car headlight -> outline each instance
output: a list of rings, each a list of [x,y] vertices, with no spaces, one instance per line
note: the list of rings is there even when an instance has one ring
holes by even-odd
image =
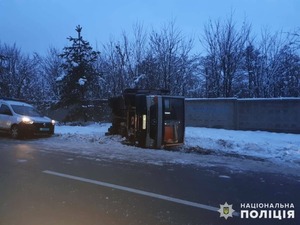
[[[33,121],[28,117],[22,117],[22,122],[26,124],[33,124]]]
[[[52,125],[55,125],[56,121],[55,120],[51,120]]]

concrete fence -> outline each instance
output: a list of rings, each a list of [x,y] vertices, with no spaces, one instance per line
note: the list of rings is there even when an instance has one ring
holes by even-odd
[[[259,130],[279,132],[300,133],[300,98],[256,99],[243,99],[228,98],[224,99],[186,99],[186,125],[189,126],[230,129],[245,130]]]
[[[185,102],[186,112],[186,126],[217,128],[243,130],[258,130],[293,133],[300,133],[300,98],[259,99],[239,99],[233,98],[201,99],[195,99],[187,98]],[[96,100],[98,101],[87,102],[79,108],[84,107],[87,120],[92,121],[111,122],[111,109],[109,108],[107,100]],[[82,120],[80,112],[77,106],[63,108],[46,110],[46,114],[59,121],[64,121],[65,119],[78,120]],[[66,118],[68,114],[70,118]],[[70,115],[75,117],[71,118]]]

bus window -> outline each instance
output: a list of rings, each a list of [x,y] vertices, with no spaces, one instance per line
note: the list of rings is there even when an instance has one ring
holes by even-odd
[[[184,134],[184,99],[182,98],[169,98],[165,97],[164,102],[164,137],[163,139],[165,144],[172,144],[181,143],[183,142]]]

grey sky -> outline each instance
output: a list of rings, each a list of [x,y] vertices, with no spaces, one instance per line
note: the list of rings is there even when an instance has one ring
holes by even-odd
[[[290,31],[300,26],[300,0],[181,0],[74,0],[0,0],[0,42],[10,44],[16,43],[25,52],[31,53],[35,51],[44,54],[50,45],[61,49],[68,44],[67,37],[76,35],[75,28],[79,23],[83,28],[83,35],[94,47],[96,43],[100,46],[104,43],[108,42],[111,35],[117,39],[123,30],[131,34],[133,24],[140,21],[149,32],[153,28],[158,29],[174,19],[177,27],[187,36],[194,35],[197,39],[203,30],[203,26],[210,20],[225,19],[233,12],[235,22],[240,22],[245,18],[252,25],[254,33],[259,33],[262,28],[268,28],[272,31]]]

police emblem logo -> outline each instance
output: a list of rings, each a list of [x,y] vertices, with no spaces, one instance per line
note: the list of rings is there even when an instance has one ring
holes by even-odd
[[[224,215],[230,214],[229,213],[229,207],[223,207],[223,211]]]
[[[221,205],[223,204],[220,204],[220,209],[217,211],[220,213],[220,217],[224,217],[227,221],[228,217],[233,217],[233,213],[236,211],[232,208],[232,205],[229,205],[226,201],[225,204]]]

